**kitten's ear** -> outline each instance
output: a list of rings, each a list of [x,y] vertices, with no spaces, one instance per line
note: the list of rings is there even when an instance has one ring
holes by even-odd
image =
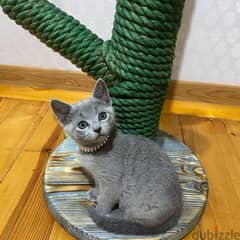
[[[107,86],[106,85],[103,79],[98,79],[95,85],[95,87],[93,91],[93,97],[97,98],[98,99],[103,101],[108,104],[111,104],[111,101]]]
[[[72,108],[71,105],[65,103],[61,101],[55,99],[51,99],[50,104],[51,107],[54,113],[59,121],[62,125],[66,125],[68,122],[68,117],[70,112]]]

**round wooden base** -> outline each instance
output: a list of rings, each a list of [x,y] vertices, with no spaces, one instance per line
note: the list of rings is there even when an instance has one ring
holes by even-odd
[[[200,219],[207,201],[208,189],[208,185],[206,175],[199,161],[189,148],[179,141],[163,132],[160,132],[156,140],[164,151],[167,153],[173,163],[176,167],[176,171],[180,180],[184,204],[182,214],[177,225],[164,234],[139,236],[114,234],[98,228],[89,216],[86,207],[89,203],[86,198],[86,193],[92,183],[88,179],[83,173],[78,156],[78,147],[70,138],[66,138],[57,148],[49,158],[45,172],[43,184],[44,195],[48,206],[51,212],[59,223],[71,234],[78,239],[110,239],[114,240],[121,239],[175,239],[173,240],[181,239],[190,232]]]

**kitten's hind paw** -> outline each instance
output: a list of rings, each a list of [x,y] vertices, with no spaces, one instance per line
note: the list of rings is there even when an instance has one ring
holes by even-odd
[[[97,190],[94,188],[92,189],[87,192],[87,200],[93,202],[97,202]]]

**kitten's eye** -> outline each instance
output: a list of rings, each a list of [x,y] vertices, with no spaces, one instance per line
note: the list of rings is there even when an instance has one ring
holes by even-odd
[[[107,117],[107,113],[106,112],[103,112],[99,113],[98,117],[99,121],[105,120]]]
[[[81,121],[78,123],[78,127],[81,129],[85,129],[88,125],[89,124],[85,121]]]

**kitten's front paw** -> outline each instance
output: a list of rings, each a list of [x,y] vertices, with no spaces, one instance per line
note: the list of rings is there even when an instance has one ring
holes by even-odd
[[[94,188],[90,190],[87,192],[87,197],[88,201],[95,202],[97,202],[97,190]]]
[[[110,213],[111,212],[111,208],[110,210],[107,206],[101,204],[97,204],[96,209],[96,210],[98,214],[104,216],[102,215],[106,215]]]

